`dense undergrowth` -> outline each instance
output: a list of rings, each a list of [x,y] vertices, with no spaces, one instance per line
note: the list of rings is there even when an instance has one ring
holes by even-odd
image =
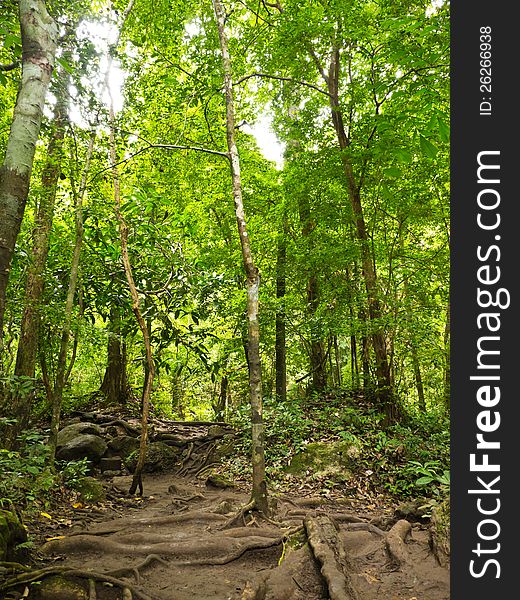
[[[275,399],[266,399],[264,406],[264,420],[266,427],[266,447],[267,473],[272,482],[277,483],[286,478],[286,469],[292,457],[312,442],[345,440],[354,444],[360,449],[355,464],[355,476],[361,486],[374,492],[383,492],[397,498],[421,497],[439,499],[449,494],[449,464],[450,458],[449,419],[446,414],[435,412],[424,413],[408,412],[404,423],[382,428],[383,417],[365,394],[348,391],[332,391],[319,397],[289,399],[283,405]],[[240,454],[247,457],[250,450],[248,422],[249,414],[247,407],[243,407],[234,414],[233,423],[242,433]],[[356,488],[350,488],[343,480],[328,476],[317,482],[325,488],[345,489],[355,493]],[[230,465],[232,469],[242,468],[237,457]]]
[[[354,466],[354,485],[337,476],[313,477],[312,472],[307,479],[324,492],[331,490],[353,496],[361,490],[389,495],[396,499],[417,498],[440,500],[449,493],[449,419],[445,414],[409,412],[404,423],[386,428],[382,428],[383,417],[365,394],[348,391],[332,391],[321,396],[293,397],[282,403],[272,398],[265,399],[264,410],[266,445],[267,475],[273,489],[283,489],[283,484],[292,478],[285,471],[292,457],[311,442],[344,441],[352,443],[359,449]],[[59,463],[51,468],[44,430],[32,430],[23,433],[17,450],[0,450],[0,505],[7,507],[13,505],[25,512],[41,511],[69,497],[88,470],[86,461]],[[227,461],[225,467],[237,479],[248,480],[250,470],[250,424],[249,407],[245,405],[234,411],[229,421],[241,433],[232,455]]]

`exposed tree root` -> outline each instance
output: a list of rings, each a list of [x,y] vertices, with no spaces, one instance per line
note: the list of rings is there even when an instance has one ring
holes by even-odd
[[[219,565],[224,565],[234,561],[243,556],[246,552],[254,550],[262,550],[281,545],[283,541],[280,537],[275,539],[262,537],[255,539],[255,536],[251,536],[249,542],[238,548],[234,551],[224,556],[212,559],[200,559],[182,562],[175,562],[176,566],[210,565],[214,566]]]
[[[140,570],[144,569],[154,562],[159,562],[164,565],[168,566],[169,563],[156,554],[150,554],[142,561],[136,565],[130,567],[126,567],[109,572],[108,574],[114,577],[119,577],[124,576],[129,573],[133,574],[135,578],[137,584],[140,584]]]
[[[384,537],[388,534],[373,524],[371,523],[360,523],[356,522],[354,523],[348,523],[345,527],[346,531],[361,530],[365,530],[383,537]]]
[[[317,517],[306,517],[304,523],[307,533],[309,544],[316,559],[321,566],[321,573],[327,584],[330,600],[357,600],[358,597],[352,585],[349,572],[351,567],[343,545],[340,539],[334,522],[324,514]]]
[[[227,529],[233,528],[241,525],[245,527],[247,524],[245,516],[256,508],[256,503],[253,499],[249,503],[244,506],[232,517],[221,527],[222,530]]]
[[[397,568],[400,568],[408,562],[408,554],[405,543],[407,538],[411,532],[411,524],[405,520],[399,520],[390,530],[385,537],[385,542],[386,548],[391,559]]]
[[[100,573],[65,567],[50,567],[41,569],[25,572],[10,579],[0,585],[0,592],[17,586],[40,580],[51,575],[61,575],[65,577],[73,577],[85,579],[89,582],[89,593],[91,600],[95,600],[95,588],[92,592],[93,587],[90,581],[99,581],[109,583],[124,590],[128,589],[132,595],[130,597],[135,596],[136,599],[143,600],[154,600],[153,597],[143,592],[135,586],[126,581],[121,580],[108,574]]]

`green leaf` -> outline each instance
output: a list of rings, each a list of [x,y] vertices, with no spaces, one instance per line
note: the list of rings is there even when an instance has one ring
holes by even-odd
[[[400,169],[395,167],[391,167],[384,169],[384,172],[385,176],[391,177],[395,177],[395,178],[399,177],[403,174],[402,173]]]
[[[417,485],[426,485],[432,482],[433,481],[432,477],[426,476],[424,476],[416,480],[416,482]]]
[[[57,58],[56,60],[61,67],[70,74],[74,74],[74,69],[67,61],[62,58]]]
[[[439,135],[441,140],[446,143],[449,142],[450,138],[450,129],[449,127],[443,120],[439,115],[437,118],[439,131]]]
[[[413,158],[411,153],[408,151],[404,149],[397,149],[395,152],[395,156],[399,162],[407,164],[411,163]]]
[[[435,158],[438,152],[438,148],[423,136],[421,134],[420,139],[420,146],[423,153],[429,158]]]

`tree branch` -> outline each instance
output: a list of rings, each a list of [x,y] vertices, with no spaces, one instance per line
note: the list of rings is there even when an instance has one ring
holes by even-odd
[[[308,87],[315,90],[324,95],[330,97],[330,94],[326,91],[315,85],[304,81],[296,80],[292,78],[288,77],[278,76],[262,73],[255,72],[239,79],[233,85],[237,85],[245,81],[254,77],[257,77],[282,81],[285,81]]]
[[[6,72],[9,71],[13,70],[19,66],[19,61],[13,61],[12,63],[6,64],[0,64],[0,71]]]

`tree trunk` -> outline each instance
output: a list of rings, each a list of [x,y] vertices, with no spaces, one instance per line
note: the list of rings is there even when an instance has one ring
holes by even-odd
[[[317,332],[313,322],[314,317],[318,309],[320,300],[318,278],[312,267],[307,281],[306,298],[307,310],[312,324],[311,329],[310,356],[311,387],[313,391],[319,392],[323,391],[327,384],[326,361],[326,355],[323,340]],[[315,226],[311,218],[310,208],[307,196],[305,196],[300,199],[299,206],[300,219],[302,227],[302,237],[309,242],[308,253],[312,251],[309,238]]]
[[[127,375],[127,366],[126,345],[121,336],[121,320],[118,308],[112,307],[110,313],[109,335],[107,346],[107,364],[100,389],[110,405],[125,406],[130,397],[130,388]]]
[[[335,360],[336,384],[339,388],[342,384],[342,375],[341,354],[338,342],[338,338],[335,334],[333,337],[334,352]]]
[[[284,217],[283,232],[278,238],[276,277],[276,292],[277,304],[275,328],[275,389],[277,398],[282,402],[286,402],[287,388],[286,347],[286,324],[285,305],[286,283],[286,264],[287,260],[286,251],[286,238],[287,224]]]
[[[75,189],[73,175],[71,170],[71,188],[73,193],[75,205],[75,239],[68,287],[64,313],[62,331],[56,373],[56,378],[52,396],[52,411],[49,442],[49,446],[51,450],[51,460],[54,460],[58,433],[60,422],[63,392],[67,375],[67,359],[74,302],[79,274],[79,267],[84,233],[83,218],[83,199],[86,189],[90,163],[93,152],[96,133],[94,128],[90,136],[81,182],[78,190]]]
[[[341,152],[341,159],[347,182],[348,193],[354,217],[355,230],[361,249],[362,270],[368,301],[368,315],[371,322],[375,323],[381,319],[382,313],[378,295],[376,270],[370,247],[360,194],[361,183],[356,180],[350,158],[347,152],[350,145],[350,141],[345,128],[341,106],[339,100],[340,56],[339,49],[333,49],[332,58],[329,68],[328,74],[322,73],[328,88],[332,120]],[[399,420],[400,412],[394,394],[385,339],[381,326],[377,325],[370,336],[375,355],[378,402],[385,415],[385,424],[390,424]]]
[[[57,42],[57,26],[48,13],[43,0],[19,0],[19,13],[22,43],[22,75],[3,163],[0,167],[0,340],[3,333],[3,325],[6,303],[6,293],[12,259],[26,204],[36,144],[39,136],[44,103],[53,68]]]
[[[262,392],[259,324],[258,313],[260,276],[252,256],[243,203],[239,156],[235,138],[235,114],[231,63],[225,26],[226,15],[220,0],[212,0],[218,29],[224,76],[224,85],[226,108],[226,124],[227,142],[231,171],[235,211],[241,246],[243,262],[247,280],[248,346],[250,398],[252,417],[252,501],[257,509],[264,514],[268,515],[267,490],[265,475],[265,456],[264,429],[262,413]]]
[[[33,237],[32,258],[29,266],[25,290],[25,303],[23,312],[14,373],[16,377],[33,379],[35,375],[39,324],[40,318],[39,311],[44,285],[43,275],[48,255],[58,180],[60,175],[63,150],[63,141],[68,120],[68,104],[67,99],[69,78],[62,69],[63,80],[58,82],[57,100],[54,112],[53,129],[47,152],[47,158],[42,175],[42,189],[34,224]],[[33,392],[26,395],[12,394],[12,409],[17,422],[12,431],[13,440],[27,426],[31,411]]]
[[[426,406],[424,390],[421,371],[420,364],[417,353],[417,349],[414,340],[411,341],[411,346],[412,362],[417,393],[418,395],[418,403],[420,411],[424,413],[427,411]]]
[[[446,412],[449,413],[450,409],[450,393],[451,395],[450,379],[451,374],[450,363],[450,301],[448,301],[446,312],[446,319],[444,335],[444,355],[445,359],[444,376],[444,403]]]

